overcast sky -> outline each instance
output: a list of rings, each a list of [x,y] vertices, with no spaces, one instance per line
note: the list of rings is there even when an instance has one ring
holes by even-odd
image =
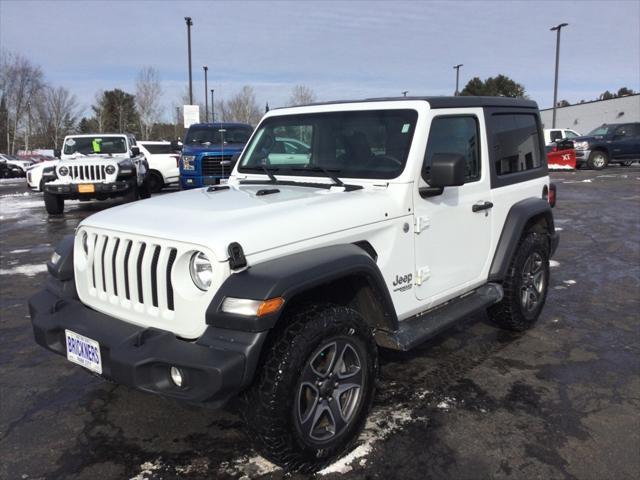
[[[460,2],[394,1],[313,2],[309,1],[204,2],[192,1],[24,1],[0,0],[0,47],[21,54],[42,67],[50,84],[65,86],[75,93],[82,106],[88,109],[97,90],[119,88],[133,93],[136,74],[143,65],[158,68],[164,88],[163,101],[167,118],[188,84],[187,47],[185,16],[193,17],[192,39],[195,100],[204,101],[203,65],[209,65],[209,88],[215,88],[216,98],[230,96],[246,84],[253,86],[260,104],[284,105],[293,85],[302,83],[314,89],[319,100],[350,99],[378,96],[395,96],[408,89],[410,95],[451,95],[455,88],[454,64],[462,63],[460,82],[462,88],[470,78],[505,74],[524,85],[529,96],[543,108],[552,105],[556,34],[548,28],[564,21],[570,25],[562,30],[559,98],[574,102],[595,99],[601,92],[625,86],[640,91],[640,1],[464,1]]]

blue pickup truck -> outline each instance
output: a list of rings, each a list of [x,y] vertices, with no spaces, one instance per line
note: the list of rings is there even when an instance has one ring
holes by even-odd
[[[629,166],[635,161],[640,160],[640,121],[635,123],[605,124],[595,129],[586,135],[572,138],[576,152],[577,167],[584,166],[598,170],[605,168],[610,163],[618,163],[625,166]]]
[[[180,184],[183,189],[195,188],[218,184],[229,176],[234,166],[234,155],[239,154],[252,134],[253,129],[250,125],[238,123],[205,123],[191,125],[186,134],[180,159]]]

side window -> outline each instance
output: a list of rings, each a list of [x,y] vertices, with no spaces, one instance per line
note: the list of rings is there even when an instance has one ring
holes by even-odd
[[[570,130],[565,130],[565,138],[569,139],[577,137],[578,135],[574,132]]]
[[[539,133],[535,115],[523,113],[524,114],[494,114],[491,118],[495,158],[493,158],[496,175],[501,176],[540,168],[542,164],[541,158]]]
[[[550,138],[551,142],[554,142],[560,139],[562,139],[562,131],[558,130],[552,130],[550,133]]]
[[[434,154],[447,153],[458,154],[464,156],[467,168],[466,182],[471,182],[480,179],[480,153],[478,119],[474,116],[444,116],[434,118],[431,125],[423,166],[423,178],[428,183],[430,178],[429,174]]]
[[[613,137],[625,137],[632,136],[631,128],[631,125],[622,125],[615,129]]]

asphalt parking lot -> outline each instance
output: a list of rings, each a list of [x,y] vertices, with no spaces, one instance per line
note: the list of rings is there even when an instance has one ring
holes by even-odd
[[[640,177],[640,166],[612,167],[600,172],[584,170],[551,174],[558,187],[558,205],[555,210],[556,225],[561,231],[561,244],[553,260],[551,286],[547,304],[536,327],[522,335],[496,329],[482,314],[469,319],[468,325],[449,331],[408,354],[384,353],[376,400],[366,429],[354,451],[319,474],[319,478],[431,478],[472,479],[485,478],[634,479],[640,477]],[[63,217],[47,218],[40,194],[26,193],[23,181],[2,181],[0,189],[0,479],[38,479],[283,478],[283,472],[255,454],[235,412],[179,404],[101,381],[33,343],[26,302],[45,279],[45,264],[57,242],[76,227],[83,218],[105,207],[104,203],[69,204]]]

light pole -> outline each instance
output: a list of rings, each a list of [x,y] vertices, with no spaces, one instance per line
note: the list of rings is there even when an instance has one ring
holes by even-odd
[[[207,94],[208,88],[208,76],[207,71],[208,73],[208,68],[205,64],[205,66],[203,66],[205,78],[205,123],[208,123],[209,118],[208,115],[208,98]]]
[[[561,28],[568,26],[568,23],[562,23],[554,27],[550,28],[550,31],[556,31],[557,33],[556,49],[555,72],[554,90],[553,109],[552,124],[552,128],[555,128],[556,124],[556,114],[557,98],[558,80],[559,62],[560,40]]]
[[[213,87],[211,90],[211,123],[216,123],[216,106],[214,102],[213,104]]]
[[[193,100],[192,77],[192,72],[191,49],[191,27],[193,24],[191,17],[184,17],[186,22],[187,27],[188,39],[188,57],[189,79],[189,97],[190,105],[193,105]]]
[[[456,70],[456,84],[454,96],[458,96],[459,94],[459,70],[463,65],[464,64],[459,64],[452,67]]]
[[[175,134],[176,140],[178,137],[178,132],[180,120],[180,108],[178,105],[176,108],[176,120]]]

